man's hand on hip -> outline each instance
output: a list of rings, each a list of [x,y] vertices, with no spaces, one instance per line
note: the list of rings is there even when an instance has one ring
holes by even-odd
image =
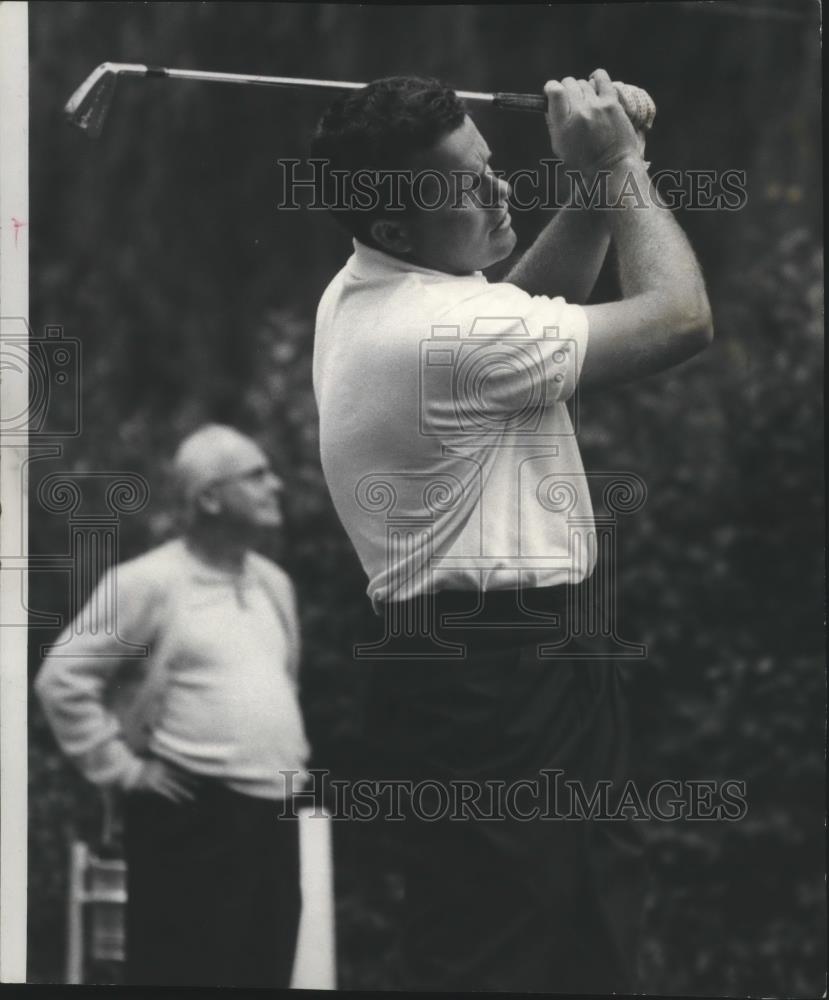
[[[173,802],[180,803],[193,800],[199,781],[198,777],[159,759],[155,758],[146,761],[133,784],[129,788],[129,792],[152,792],[163,796]]]
[[[606,71],[597,68],[589,81],[565,77],[561,82],[553,80],[547,82],[544,89],[548,101],[547,122],[554,154],[563,160],[566,167],[590,174],[609,167],[627,157],[640,159],[644,145],[633,126]]]

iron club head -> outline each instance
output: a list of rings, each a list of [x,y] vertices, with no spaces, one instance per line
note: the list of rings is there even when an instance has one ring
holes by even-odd
[[[69,121],[93,137],[100,135],[110,106],[114,96],[118,77],[108,62],[97,67],[72,95],[65,106],[65,113]]]
[[[137,76],[147,76],[147,66],[106,62],[98,66],[70,97],[65,106],[64,112],[68,120],[91,137],[96,138],[100,135],[113,100],[119,76],[125,74]]]

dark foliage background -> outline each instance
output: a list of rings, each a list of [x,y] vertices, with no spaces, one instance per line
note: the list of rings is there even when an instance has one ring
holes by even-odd
[[[649,486],[648,504],[622,524],[620,600],[623,633],[648,644],[649,658],[628,671],[644,780],[736,778],[747,782],[748,814],[737,823],[646,823],[655,868],[641,962],[644,991],[655,994],[810,996],[825,989],[823,794],[824,703],[822,612],[823,542],[821,170],[818,5],[757,3],[414,7],[260,4],[31,3],[31,318],[35,332],[56,323],[81,343],[82,434],[64,443],[60,459],[38,458],[31,465],[32,497],[42,476],[54,471],[125,470],[143,474],[154,488],[149,506],[121,521],[121,557],[136,555],[174,529],[162,474],[176,440],[206,418],[237,423],[266,443],[288,483],[289,526],[280,555],[299,588],[306,646],[303,698],[318,764],[348,775],[359,744],[362,676],[346,662],[349,645],[366,623],[365,580],[328,502],[318,462],[310,361],[315,301],[350,250],[348,240],[323,213],[277,211],[280,157],[300,157],[325,98],[309,94],[165,82],[122,81],[109,129],[96,144],[61,122],[63,101],[97,63],[107,60],[357,80],[404,72],[439,75],[460,88],[539,91],[546,77],[584,74],[599,65],[650,90],[660,108],[648,150],[655,167],[747,171],[748,202],[740,212],[679,212],[704,267],[718,335],[712,349],[674,372],[583,401],[581,439],[588,468],[636,472]],[[30,979],[61,979],[67,836],[97,826],[97,797],[62,762],[36,705],[31,705]],[[393,987],[390,969],[398,886],[392,866],[378,865],[364,829],[336,825],[339,966],[341,987]],[[505,170],[531,166],[549,152],[541,119],[482,112],[477,120]],[[35,556],[67,552],[67,521],[31,504],[30,544]],[[65,574],[35,571],[30,579],[32,609],[65,613],[70,598]],[[514,213],[522,247],[543,223],[542,213]],[[48,426],[66,421],[72,393],[54,394]],[[54,628],[32,631],[32,671]],[[614,295],[610,267],[601,288]]]

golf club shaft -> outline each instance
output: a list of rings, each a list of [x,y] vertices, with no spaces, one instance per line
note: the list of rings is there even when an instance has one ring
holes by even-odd
[[[133,64],[113,64],[113,67],[120,76],[153,77],[196,81],[309,89],[333,91],[359,90],[368,85],[363,82],[355,82],[220,72],[170,68]],[[502,93],[490,93],[456,90],[457,96],[464,100],[513,109],[545,112],[547,105],[546,99],[541,95]]]
[[[106,62],[97,67],[72,95],[66,105],[65,112],[68,120],[94,138],[101,132],[113,98],[117,81],[121,76],[176,79],[194,81],[266,86],[334,92],[353,91],[367,87],[366,83],[315,79],[206,71]],[[548,100],[542,95],[507,93],[492,93],[458,90],[456,95],[464,101],[507,110],[546,112]],[[637,129],[648,130],[652,124],[656,109],[651,97],[639,88],[616,82],[614,86],[627,113]]]

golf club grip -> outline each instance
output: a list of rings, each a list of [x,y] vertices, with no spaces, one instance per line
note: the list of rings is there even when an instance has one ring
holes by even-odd
[[[493,96],[492,106],[507,110],[538,112],[544,113],[547,109],[547,101],[545,97],[538,95],[511,93],[503,93],[495,92]]]
[[[655,105],[649,94],[640,88],[622,83],[614,82],[621,103],[636,129],[646,131],[652,126],[656,111]],[[547,98],[541,95],[510,93],[493,93],[492,106],[507,110],[524,111],[547,113]]]

